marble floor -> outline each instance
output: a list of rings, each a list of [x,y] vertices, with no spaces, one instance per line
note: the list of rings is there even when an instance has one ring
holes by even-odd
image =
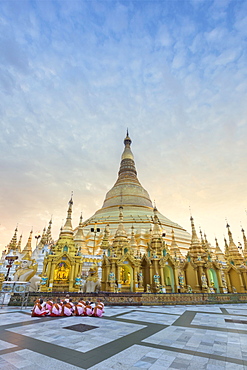
[[[41,318],[30,318],[30,308],[22,309],[13,307],[7,307],[0,309],[0,369],[7,370],[22,369],[29,370],[50,369],[61,370],[92,369],[96,370],[111,369],[136,369],[140,368],[153,370],[176,369],[213,369],[217,370],[226,369],[238,370],[247,368],[247,304],[223,304],[225,305],[171,306],[153,306],[137,307],[133,306],[119,307],[106,307],[104,318],[85,317],[53,318],[49,317]]]

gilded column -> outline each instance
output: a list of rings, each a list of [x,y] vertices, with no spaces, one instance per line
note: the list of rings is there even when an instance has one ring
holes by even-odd
[[[73,291],[74,290],[73,288],[75,275],[74,277],[75,265],[76,264],[72,263],[70,274],[69,285],[69,291]]]
[[[183,289],[180,285],[179,281],[178,280],[178,275],[177,268],[174,268],[173,272],[174,271],[175,288],[175,292],[178,293],[178,286],[180,286],[180,292],[182,292],[182,288]]]
[[[221,276],[221,270],[217,269],[216,272],[218,282],[220,293],[224,293],[223,290],[223,284]]]
[[[160,270],[161,284],[163,286],[167,285],[166,284],[164,280],[164,268],[162,267],[160,267]]]
[[[195,268],[194,271],[195,271],[195,275],[196,285],[197,289],[200,289],[199,279],[198,274],[197,268]]]
[[[227,282],[227,287],[229,292],[232,292],[232,286],[229,275],[228,273],[225,274]]]
[[[240,290],[241,288],[241,293],[243,293],[245,291],[244,286],[243,279],[242,278],[242,274],[240,271],[239,273],[240,287],[241,287]]]
[[[56,263],[54,262],[52,262],[51,267],[50,276],[49,283],[49,287],[51,284],[51,286],[53,285],[54,277],[54,272]]]

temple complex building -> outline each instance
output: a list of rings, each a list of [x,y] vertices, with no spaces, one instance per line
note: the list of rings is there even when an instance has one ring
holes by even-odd
[[[36,248],[32,252],[32,243],[33,231],[31,231],[25,246],[22,250],[21,243],[22,237],[17,237],[18,229],[16,228],[13,237],[3,253],[0,262],[0,273],[2,277],[9,262],[13,258],[12,274],[8,272],[7,277],[21,281],[29,281],[33,290],[38,289],[42,292],[93,292],[102,291],[107,292],[188,293],[192,292],[197,293],[242,293],[247,292],[247,239],[242,227],[243,245],[236,246],[229,224],[226,225],[228,236],[224,241],[224,252],[220,247],[216,238],[214,246],[210,244],[205,233],[200,230],[200,236],[198,237],[193,216],[191,216],[191,234],[175,222],[162,215],[151,201],[148,192],[143,188],[138,179],[133,154],[131,150],[131,140],[127,131],[117,180],[113,187],[107,192],[102,208],[96,211],[94,215],[84,222],[81,215],[78,227],[73,228],[72,223],[73,199],[70,199],[65,223],[61,229],[57,239],[52,237],[52,220],[50,220],[48,228],[44,228],[42,236],[36,236]]]

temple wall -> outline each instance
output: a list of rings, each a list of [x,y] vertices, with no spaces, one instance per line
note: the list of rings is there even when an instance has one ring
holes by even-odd
[[[223,303],[221,304],[242,303],[247,303],[247,293],[225,294],[193,293],[192,294],[186,293],[168,293],[164,294],[142,293],[111,293],[104,292],[100,293],[70,293],[70,297],[75,301],[78,301],[80,297],[93,302],[98,298],[102,299],[106,306],[112,306],[131,305],[135,306],[158,305],[172,305],[215,304]],[[57,293],[51,292],[49,293],[30,293],[28,300],[28,306],[32,306],[35,300],[41,297],[46,300],[54,300],[57,298],[65,298],[65,293]],[[8,304],[11,306],[17,306],[21,305],[21,297],[15,293]]]

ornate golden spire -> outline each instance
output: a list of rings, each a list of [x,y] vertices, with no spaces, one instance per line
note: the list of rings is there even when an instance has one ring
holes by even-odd
[[[85,254],[88,252],[85,249],[86,243],[85,241],[85,237],[83,231],[83,221],[82,214],[81,214],[78,228],[76,233],[74,237],[74,242],[75,240],[76,247],[80,249],[81,253]]]
[[[216,259],[217,260],[221,262],[225,262],[226,261],[225,256],[223,252],[219,246],[217,238],[215,238],[216,245],[215,249],[215,253]]]
[[[52,224],[52,217],[49,222],[49,223],[46,234],[46,243],[49,244],[52,242],[51,228]]]
[[[118,227],[116,231],[115,237],[122,237],[127,238],[127,234],[124,227],[123,222],[123,208],[121,205],[119,208],[119,223]]]
[[[242,227],[241,231],[243,235],[243,239],[244,243],[243,254],[246,262],[247,260],[247,238],[246,238],[244,229]]]
[[[134,231],[134,227],[132,224],[131,231],[130,245],[133,250],[137,250],[137,244]]]
[[[244,229],[242,227],[241,231],[243,235],[244,247],[244,249],[247,253],[247,238],[246,238]]]
[[[72,223],[72,219],[71,214],[72,216],[72,209],[73,203],[72,196],[71,198],[68,204],[69,204],[69,207],[68,208],[66,221],[63,228],[62,233],[64,232],[73,234]]]
[[[31,247],[32,242],[32,238],[33,230],[31,230],[30,233],[27,243],[22,252],[23,255],[25,255],[29,254],[30,258],[32,254],[32,245]]]
[[[110,224],[106,225],[104,230],[104,234],[100,248],[105,251],[108,249],[109,249],[110,245],[109,240],[110,233],[109,229],[109,225]]]
[[[8,254],[12,249],[12,251],[16,251],[17,247],[17,236],[18,228],[16,227],[14,234],[11,240],[9,245],[8,246]]]
[[[232,262],[233,261],[235,265],[242,265],[243,263],[243,258],[233,240],[232,234],[230,230],[230,226],[227,222],[226,228],[227,226],[228,231],[229,243],[228,252],[228,256],[229,254],[228,260]]]
[[[225,251],[224,249],[225,253],[226,258],[228,258],[229,254],[229,247],[226,239],[224,236],[224,243]]]
[[[121,205],[119,208],[119,224],[114,237],[112,246],[114,251],[119,254],[124,254],[124,249],[128,247],[129,243],[128,242],[127,234],[124,227],[123,222],[123,208]]]
[[[121,159],[120,168],[118,174],[118,178],[112,189],[106,194],[106,197],[102,208],[105,208],[115,206],[119,207],[121,205],[130,205],[146,207],[153,207],[149,196],[147,192],[141,185],[137,177],[137,172],[135,166],[134,157],[130,147],[132,142],[127,131],[127,135],[124,141],[125,147]]]
[[[47,241],[46,228],[44,227],[40,242],[39,244],[45,245]]]
[[[154,223],[152,234],[152,238],[160,238],[162,236],[161,233],[161,229],[159,223],[158,214],[157,216],[158,211],[156,207],[156,205],[153,210],[154,214],[153,221],[153,225]]]
[[[17,247],[17,251],[21,253],[21,249],[22,235],[20,235],[20,236]]]
[[[153,226],[150,243],[149,242],[149,247],[155,256],[162,256],[163,248],[165,247],[163,242],[162,235],[162,231],[159,223],[158,212],[156,205],[153,209],[154,216],[153,217]]]
[[[175,238],[174,231],[173,228],[171,232],[172,238],[172,240],[170,248],[170,253],[172,257],[178,257],[183,259],[184,258],[177,244]]]
[[[198,237],[196,231],[193,218],[192,216],[190,217],[192,232],[191,245],[189,249],[189,254],[190,252],[191,257],[196,258],[201,257],[205,254],[205,250],[204,250]]]
[[[201,229],[200,227],[200,232],[199,230],[200,233],[201,239],[201,243],[203,250],[204,248],[205,253],[207,253],[207,250],[205,241],[203,237],[203,234]]]

